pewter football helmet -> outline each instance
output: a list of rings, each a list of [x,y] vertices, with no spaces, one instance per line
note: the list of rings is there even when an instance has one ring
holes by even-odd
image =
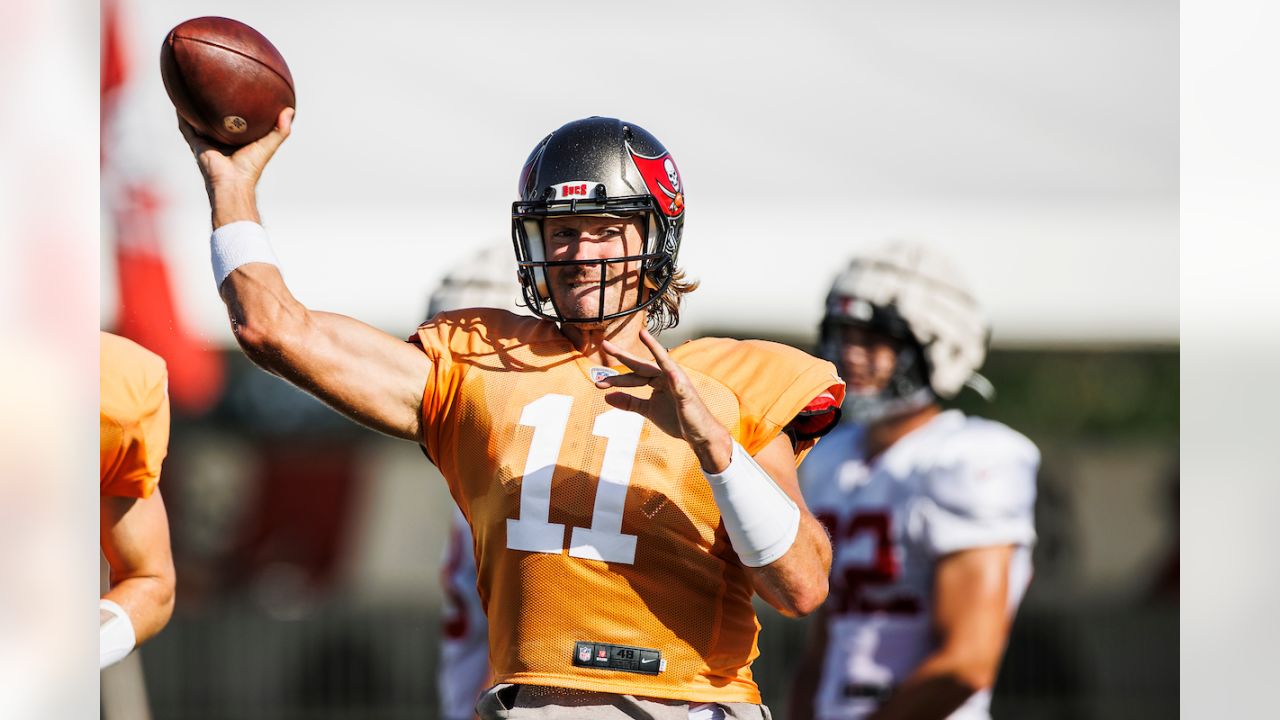
[[[615,118],[592,117],[568,123],[550,134],[535,147],[521,171],[518,188],[519,198],[512,206],[512,233],[521,284],[528,308],[540,317],[559,322],[597,323],[641,311],[662,296],[672,281],[683,228],[685,203],[682,179],[668,151],[653,135],[638,126]],[[546,260],[541,226],[544,218],[564,215],[641,216],[646,220],[645,245],[640,255],[595,260]],[[553,266],[599,264],[601,278],[600,309],[594,317],[568,318],[557,308],[547,285],[546,267]],[[604,312],[605,265],[640,261],[643,285],[649,292],[640,294],[635,306],[608,314]]]

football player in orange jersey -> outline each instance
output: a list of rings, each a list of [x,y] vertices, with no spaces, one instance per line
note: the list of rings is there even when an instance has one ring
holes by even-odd
[[[481,717],[542,718],[603,717],[768,718],[750,671],[759,625],[750,600],[755,593],[788,616],[805,615],[826,599],[831,544],[799,494],[796,469],[801,458],[835,422],[844,389],[831,364],[791,348],[767,342],[701,339],[668,351],[651,334],[677,323],[681,295],[695,288],[676,265],[686,207],[685,188],[673,159],[656,137],[630,122],[594,117],[567,123],[538,142],[521,173],[511,217],[516,264],[531,318],[489,308],[438,314],[405,343],[351,318],[304,308],[286,288],[258,217],[255,186],[267,162],[291,131],[292,110],[284,110],[273,133],[236,151],[212,145],[178,121],[203,173],[212,209],[214,274],[237,340],[250,358],[367,426],[420,444],[441,471],[472,529],[478,589],[490,623],[490,652],[496,683],[476,705]]]
[[[100,334],[100,547],[110,567],[110,589],[100,600],[100,668],[106,667],[126,657],[133,648],[151,638],[167,624],[173,610],[175,578],[165,509],[157,485],[169,437],[169,407],[166,365],[161,358],[129,340],[105,332]]]

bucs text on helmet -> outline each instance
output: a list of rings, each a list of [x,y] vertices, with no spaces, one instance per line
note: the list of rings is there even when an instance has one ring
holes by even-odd
[[[558,322],[596,323],[639,312],[661,299],[677,276],[676,262],[683,229],[685,203],[681,177],[668,151],[653,135],[637,125],[613,118],[592,117],[567,123],[543,139],[533,150],[520,173],[517,201],[512,204],[512,235],[523,293],[528,309],[540,317]],[[545,218],[566,215],[621,217],[640,216],[644,221],[644,246],[641,254],[596,260],[546,260],[541,223]],[[547,283],[547,267],[567,265],[598,265],[601,278],[600,305],[595,317],[569,318],[557,307]],[[640,262],[642,290],[634,306],[606,314],[604,304],[607,264]]]
[[[990,383],[976,372],[984,361],[990,336],[990,324],[955,266],[932,247],[918,242],[895,240],[855,255],[834,281],[828,295],[820,333],[820,354],[840,366],[840,327],[861,326],[894,338],[899,347],[893,375],[885,389],[875,393],[848,392],[844,408],[847,416],[858,422],[867,422],[915,409],[941,398],[952,398],[967,384],[989,400],[993,393]]]

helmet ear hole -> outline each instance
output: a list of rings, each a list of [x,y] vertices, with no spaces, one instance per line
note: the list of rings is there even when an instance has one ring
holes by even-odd
[[[541,221],[535,218],[522,220],[527,241],[527,248],[529,255],[529,260],[540,264],[533,267],[533,275],[537,294],[544,298],[548,296],[549,292],[545,270],[545,266],[541,264],[545,261],[545,253]]]

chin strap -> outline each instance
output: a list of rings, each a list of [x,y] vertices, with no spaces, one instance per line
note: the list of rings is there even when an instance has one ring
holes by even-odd
[[[994,401],[996,397],[996,390],[993,384],[987,378],[976,372],[964,383],[965,387],[968,387],[980,395],[985,401],[990,402]]]

